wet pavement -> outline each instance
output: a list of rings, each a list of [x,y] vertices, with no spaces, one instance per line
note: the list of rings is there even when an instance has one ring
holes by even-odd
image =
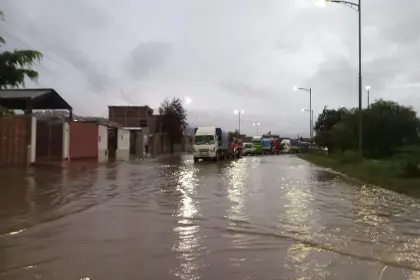
[[[67,169],[45,167],[27,170],[0,170],[0,279],[154,279],[158,280],[173,279],[265,279],[420,279],[420,235],[420,200],[411,198],[385,190],[355,185],[342,181],[339,177],[295,157],[289,155],[244,158],[236,161],[194,163],[191,156],[185,155],[125,163],[115,163],[101,166],[85,163],[73,163]]]

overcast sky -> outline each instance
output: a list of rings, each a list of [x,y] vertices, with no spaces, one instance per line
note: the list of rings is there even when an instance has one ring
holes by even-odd
[[[2,0],[0,9],[4,10],[6,22],[0,25],[1,34],[7,39],[9,48],[31,48],[39,50],[45,55],[42,63],[37,67],[41,75],[37,84],[27,83],[27,87],[53,87],[74,107],[78,114],[107,116],[107,105],[147,105],[156,109],[165,97],[189,97],[194,101],[187,106],[190,123],[194,125],[215,125],[230,129],[238,128],[238,117],[233,114],[234,109],[243,109],[240,131],[256,135],[252,122],[261,122],[260,131],[271,131],[284,135],[309,135],[309,114],[301,111],[309,107],[309,95],[305,92],[293,92],[294,85],[313,88],[313,108],[316,116],[324,107],[357,106],[358,59],[357,13],[346,6],[331,3],[321,8],[315,5],[313,0],[78,0],[67,1],[51,0]],[[418,27],[420,23],[420,0],[365,0],[363,4],[362,38],[363,44],[362,62],[364,86],[371,84],[371,101],[378,98],[391,99],[420,109],[420,44]]]

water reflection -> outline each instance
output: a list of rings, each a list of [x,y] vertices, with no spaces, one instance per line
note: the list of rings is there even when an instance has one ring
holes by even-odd
[[[245,188],[245,182],[247,178],[247,167],[245,161],[237,161],[233,162],[227,170],[228,184],[228,188],[227,192],[230,203],[230,207],[228,211],[228,218],[230,226],[235,226],[237,221],[245,221],[250,218],[245,214],[244,196],[246,191]]]
[[[233,161],[230,166],[226,170],[225,175],[228,179],[227,196],[230,205],[227,211],[228,228],[237,230],[242,228],[248,224],[249,218],[245,211],[245,195],[247,191],[245,185],[248,176],[246,160]],[[253,241],[254,238],[234,231],[228,235],[230,240],[232,243],[231,247],[238,249],[248,248]],[[241,267],[247,261],[246,257],[233,257],[228,261],[235,267]]]
[[[290,270],[301,279],[323,279],[328,275],[326,268],[328,264],[321,264],[313,259],[311,262],[310,254],[319,250],[297,240],[313,241],[317,230],[313,227],[314,219],[314,209],[311,208],[311,201],[313,198],[311,191],[311,182],[310,178],[312,174],[307,172],[302,165],[291,165],[285,168],[289,171],[284,173],[292,175],[288,178],[282,178],[281,183],[281,188],[286,192],[285,197],[284,214],[279,215],[279,228],[287,231],[283,234],[287,236],[292,236],[295,240],[287,250],[287,255],[285,259],[285,267]]]
[[[382,200],[376,188],[361,186],[353,203],[358,206],[356,207],[357,211],[354,219],[354,224],[356,225],[353,240],[357,240],[357,242],[377,243],[379,245],[383,245],[384,251],[389,244],[387,237],[395,231],[395,229],[389,222],[389,213],[383,211],[383,207],[390,208],[387,202]]]
[[[180,157],[152,159],[137,162],[70,166],[65,169],[37,168],[26,171],[0,173],[2,180],[0,193],[0,279],[62,278],[77,279],[88,276],[92,279],[120,278],[139,279],[304,279],[376,279],[380,274],[380,280],[419,279],[419,273],[412,270],[420,267],[420,201],[387,191],[349,184],[335,175],[329,174],[292,156],[267,156],[220,162],[194,163],[191,157]]]
[[[174,229],[175,234],[178,236],[173,248],[175,252],[180,253],[180,267],[174,270],[173,274],[182,279],[200,279],[200,270],[204,267],[203,262],[200,258],[200,253],[204,248],[203,241],[199,234],[200,228],[197,218],[199,215],[199,204],[195,199],[196,193],[195,189],[197,185],[197,179],[195,176],[195,170],[193,166],[186,166],[177,172],[178,180],[176,189],[181,193],[178,212],[177,213],[177,225]]]

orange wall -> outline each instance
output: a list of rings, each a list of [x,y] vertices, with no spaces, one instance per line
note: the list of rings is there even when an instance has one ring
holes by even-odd
[[[69,154],[70,160],[75,159],[79,159],[98,158],[98,128],[96,123],[91,123],[69,122],[70,133],[70,137]]]

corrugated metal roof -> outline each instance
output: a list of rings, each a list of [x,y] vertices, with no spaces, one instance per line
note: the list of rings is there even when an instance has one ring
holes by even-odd
[[[72,110],[72,108],[54,89],[48,88],[44,88],[40,89],[12,89],[0,90],[0,106],[4,107],[11,110],[27,110],[29,107],[28,101],[30,101],[30,104],[33,110]]]
[[[20,99],[18,98],[27,99],[33,99],[49,93],[51,93],[52,89],[8,89],[6,90],[0,90],[0,98],[5,99]]]

